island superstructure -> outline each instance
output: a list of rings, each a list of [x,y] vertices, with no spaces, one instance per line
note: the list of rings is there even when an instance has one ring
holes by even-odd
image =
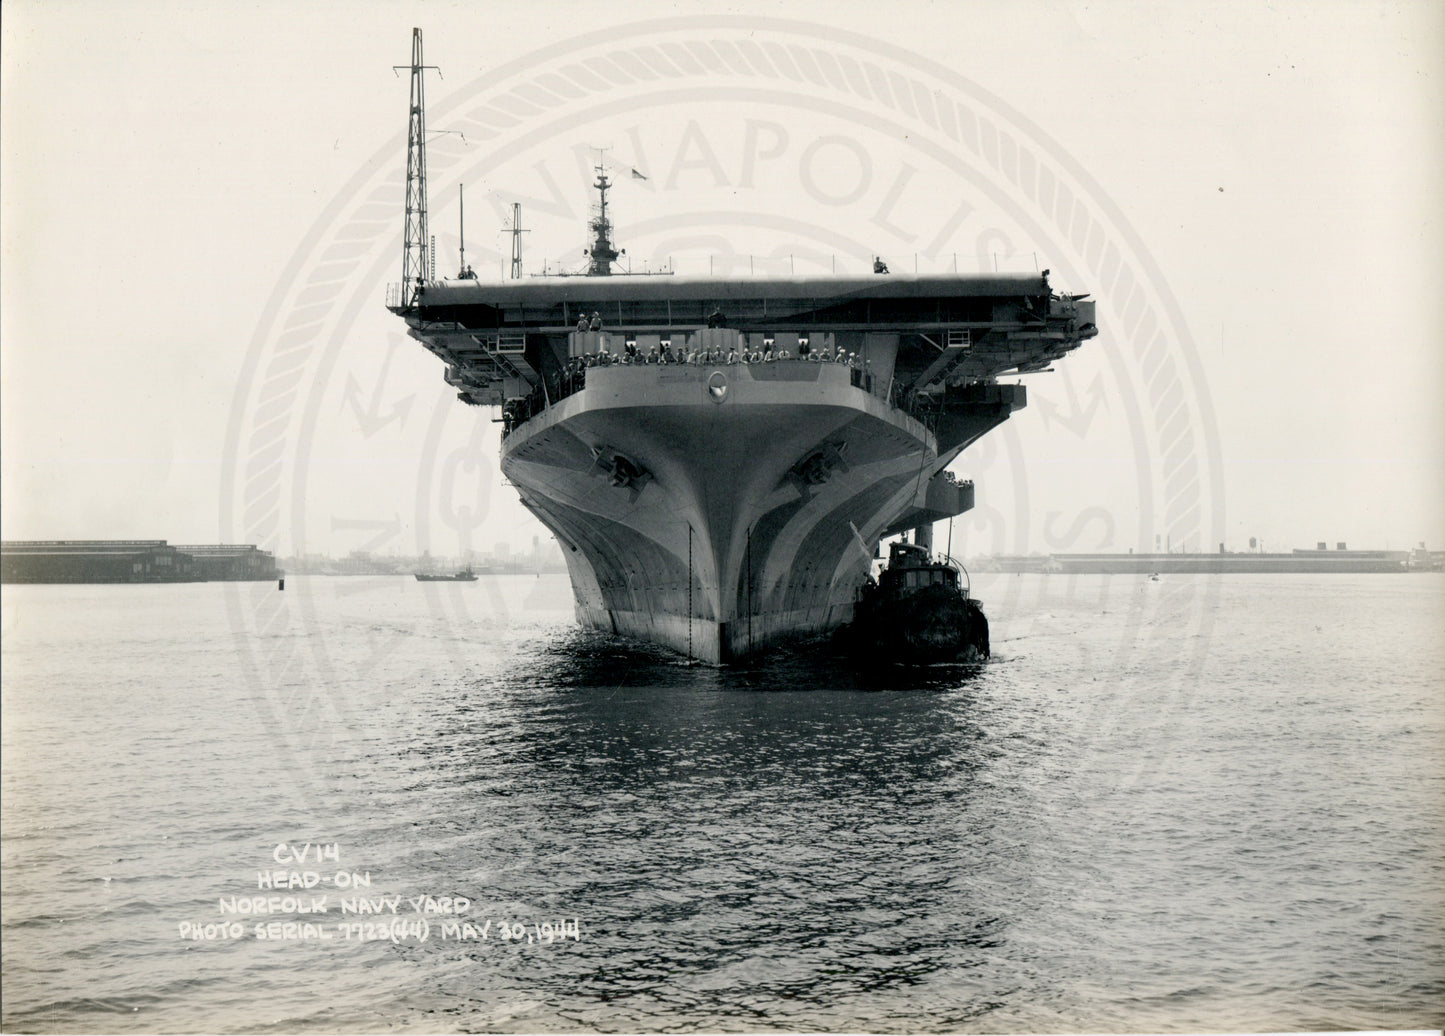
[[[465,404],[504,411],[501,468],[525,505],[563,545],[581,623],[655,642],[704,661],[725,662],[758,651],[785,634],[829,629],[848,621],[881,538],[910,530],[927,546],[932,524],[972,508],[975,489],[946,470],[963,450],[1026,404],[1025,388],[999,377],[1043,370],[1096,333],[1093,302],[1053,291],[1047,274],[810,276],[728,278],[620,274],[607,205],[610,182],[600,166],[587,273],[485,282],[470,276],[435,279],[427,246],[420,31],[414,35],[404,280],[390,290],[388,304],[418,341],[445,363],[445,378]]]

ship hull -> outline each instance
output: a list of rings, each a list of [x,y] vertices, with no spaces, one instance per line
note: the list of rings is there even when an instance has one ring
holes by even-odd
[[[633,365],[590,369],[585,388],[546,408],[511,432],[504,441],[501,467],[528,507],[564,545],[580,623],[653,642],[704,662],[721,663],[740,658],[791,634],[826,631],[849,621],[879,538],[898,523],[957,514],[972,504],[972,487],[935,477],[955,451],[940,459],[934,435],[919,421],[855,384],[857,373],[842,365],[792,361],[751,366]]]

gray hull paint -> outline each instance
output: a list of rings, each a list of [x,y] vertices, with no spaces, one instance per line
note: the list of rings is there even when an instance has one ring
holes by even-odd
[[[582,624],[628,634],[714,664],[741,657],[791,633],[827,630],[847,621],[879,536],[899,518],[928,501],[930,480],[941,466],[934,437],[919,422],[851,384],[846,366],[796,362],[769,366],[618,366],[589,370],[587,387],[519,427],[504,443],[502,468],[527,505],[563,544],[576,596],[576,614]],[[644,473],[630,485],[614,485],[606,461],[619,453]],[[822,454],[828,461],[822,481],[814,465],[811,482],[800,473],[809,458]],[[720,400],[708,390],[720,374],[727,386]]]

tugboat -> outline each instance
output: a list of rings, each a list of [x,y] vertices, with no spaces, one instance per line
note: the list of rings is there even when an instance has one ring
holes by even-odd
[[[988,624],[980,602],[970,596],[968,584],[960,585],[961,567],[951,559],[934,559],[924,546],[897,541],[891,545],[888,564],[875,584],[871,579],[861,590],[847,638],[855,647],[893,661],[917,664],[981,661],[990,657]]]
[[[416,579],[423,582],[438,581],[467,582],[475,581],[479,578],[470,565],[452,574],[414,573]]]
[[[1410,551],[1405,563],[1405,568],[1409,571],[1437,571],[1441,569],[1441,563],[1426,547],[1425,543],[1421,541],[1418,546]]]

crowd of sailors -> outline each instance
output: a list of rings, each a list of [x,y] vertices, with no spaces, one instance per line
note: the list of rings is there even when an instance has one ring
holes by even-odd
[[[712,365],[745,363],[768,363],[780,360],[794,359],[845,364],[856,369],[864,369],[866,364],[856,353],[826,345],[820,349],[812,349],[806,339],[799,339],[797,356],[785,348],[774,349],[772,343],[766,340],[761,348],[708,346],[674,350],[667,340],[643,353],[633,340],[628,340],[622,352],[612,354],[603,343],[597,352],[572,357],[568,364],[573,370],[617,364],[677,364]]]
[[[510,400],[503,408],[504,434],[509,434],[512,428],[549,406],[585,387],[587,371],[594,367],[618,365],[678,365],[711,366],[745,364],[769,364],[780,361],[832,363],[850,367],[852,385],[873,392],[874,380],[868,362],[853,352],[827,344],[815,350],[805,338],[799,338],[796,355],[787,348],[774,349],[773,343],[765,339],[761,348],[747,348],[741,339],[730,347],[697,345],[676,349],[666,340],[644,352],[630,338],[620,353],[611,353],[604,340],[597,351],[570,357],[559,372],[554,372],[537,385],[526,398]]]

